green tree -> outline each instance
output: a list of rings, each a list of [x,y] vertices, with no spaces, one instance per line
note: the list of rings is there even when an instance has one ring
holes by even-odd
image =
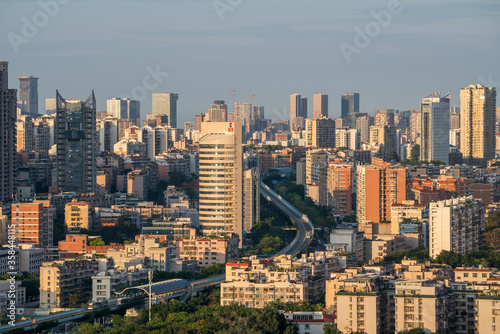
[[[95,325],[88,323],[81,323],[75,330],[73,333],[78,334],[95,334],[104,333],[105,329],[101,326],[96,324]]]
[[[391,151],[389,156],[389,160],[392,161],[394,160],[396,163],[400,161],[401,159],[399,155],[395,151]]]
[[[177,187],[181,187],[182,184],[188,180],[186,179],[188,179],[184,173],[180,171],[174,170],[169,176],[169,184]]]
[[[418,163],[420,160],[420,145],[417,144],[412,147],[410,155],[410,160],[412,164],[418,164]]]
[[[69,307],[72,308],[76,308],[77,306],[78,301],[80,298],[81,297],[77,294],[70,294],[69,297]]]
[[[342,334],[342,332],[338,330],[334,324],[325,324],[323,327],[323,333],[326,334]]]
[[[99,239],[94,239],[96,240],[93,240],[89,242],[89,246],[104,246],[105,244],[105,242]]]

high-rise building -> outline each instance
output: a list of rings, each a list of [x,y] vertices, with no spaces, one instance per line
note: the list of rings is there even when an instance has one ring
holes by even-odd
[[[455,130],[460,129],[460,108],[458,107],[451,107],[450,110],[450,130]]]
[[[195,130],[201,131],[201,125],[205,120],[206,115],[203,113],[201,113],[195,116]]]
[[[326,94],[314,94],[313,97],[313,118],[329,117],[328,116],[328,95]]]
[[[24,76],[19,78],[19,97],[18,106],[21,110],[21,114],[29,115],[33,117],[38,117],[38,80],[39,78],[31,76]]]
[[[260,220],[260,175],[258,167],[253,167],[244,171],[244,181],[243,188],[244,186],[243,199],[244,204],[243,219],[243,230],[249,232],[254,225]]]
[[[56,103],[57,99],[55,98],[46,98],[45,101],[45,113],[48,114],[55,114],[57,109],[57,105]]]
[[[8,89],[8,62],[1,61],[0,64],[0,131],[2,138],[2,143],[0,146],[0,157],[2,157],[0,164],[0,202],[7,202],[11,200],[14,192],[14,181],[16,141],[16,109],[17,89]]]
[[[234,103],[234,106],[233,111],[234,109],[233,121],[242,123],[243,127],[243,128],[248,134],[253,132],[253,129],[251,127],[252,107],[252,104],[250,103]]]
[[[184,122],[184,135],[185,135],[189,132],[194,130],[194,123],[192,122]]]
[[[319,118],[307,118],[305,123],[306,137],[306,147],[323,148],[331,148],[335,147],[335,120],[325,117]]]
[[[136,100],[131,100],[127,98],[123,99],[119,98],[112,98],[111,100],[107,100],[107,114],[118,119],[130,119],[134,121],[135,125],[140,126],[140,101]]]
[[[99,147],[99,151],[104,152],[113,152],[113,147],[118,141],[118,119],[113,116],[108,116],[103,119],[97,122],[97,127]]]
[[[389,163],[377,158],[372,158],[372,165],[361,165],[357,167],[357,217],[360,231],[364,231],[366,226],[369,222],[378,223],[391,220],[391,206],[396,203],[401,203],[407,199],[407,189],[406,185],[407,179],[407,169],[403,167],[391,167]]]
[[[201,229],[204,235],[208,235],[221,232],[234,233],[238,234],[240,238],[240,244],[243,239],[243,177],[242,124],[238,122],[202,122],[201,127],[201,137],[199,143],[199,189],[200,193],[199,204],[199,217]]]
[[[484,203],[470,196],[468,197],[462,197],[430,203],[429,212],[429,253],[431,258],[436,258],[443,250],[452,251],[464,255],[472,251],[476,251],[485,247],[485,228]]]
[[[319,163],[326,163],[328,159],[328,154],[326,151],[320,150],[310,150],[306,152],[306,165],[305,180],[305,184],[312,184],[313,182],[313,165]]]
[[[335,147],[340,148],[346,148],[352,150],[360,150],[360,132],[356,129],[351,129],[347,127],[345,128],[335,130]]]
[[[17,132],[16,141],[16,148],[18,152],[25,151],[32,151],[34,148],[35,139],[34,137],[35,129],[35,125],[32,118],[28,115],[19,115],[16,122],[16,134]]]
[[[305,117],[307,119],[307,97],[302,98],[300,94],[291,94],[290,97],[290,129],[297,128],[304,128]]]
[[[421,110],[417,109],[412,109],[410,115],[410,132],[411,142],[418,144],[420,144],[421,123]]]
[[[227,122],[228,109],[227,106],[223,100],[216,100],[207,111],[208,119],[208,121],[213,122]]]
[[[328,206],[331,207],[333,215],[351,215],[351,200],[352,178],[353,167],[351,165],[343,164],[333,164],[328,167],[327,175],[328,193]]]
[[[347,93],[341,97],[341,118],[345,118],[350,114],[360,113],[359,112],[359,93]]]
[[[461,142],[460,149],[465,163],[472,164],[485,165],[486,161],[492,159],[495,154],[496,90],[494,87],[487,87],[472,84],[465,88],[461,89],[460,96],[461,103],[460,112],[460,137]]]
[[[375,112],[374,119],[375,125],[387,125],[392,126],[390,125],[395,125],[395,113],[394,109],[376,109]]]
[[[49,200],[44,202],[40,202],[20,203],[12,204],[12,222],[16,229],[17,241],[19,243],[33,244],[37,247],[53,247],[53,221],[55,214],[55,208],[50,206]]]
[[[387,125],[381,125],[377,126],[370,126],[370,143],[373,145],[380,145],[380,149],[379,154],[384,160],[388,160],[393,152],[398,153],[398,144],[396,127]]]
[[[178,94],[170,93],[152,93],[152,112],[153,116],[160,115],[168,115],[168,123],[171,127],[176,128],[177,126],[177,106]]]
[[[450,117],[450,94],[442,97],[439,91],[422,99],[421,108],[421,133],[420,156],[420,161],[441,161],[448,165],[449,162],[449,139]]]
[[[372,121],[371,117],[367,115],[366,116],[358,117],[356,120],[356,129],[359,131],[360,135],[360,142],[363,143],[368,143],[370,140],[370,128]]]
[[[256,119],[264,119],[265,117],[264,110],[264,106],[254,106],[253,112],[254,112],[253,118]]]
[[[57,192],[95,193],[96,185],[96,165],[97,147],[96,124],[96,104],[94,91],[86,101],[76,99],[70,100],[65,100],[56,90],[57,101],[56,132],[57,155],[56,159],[57,167]]]

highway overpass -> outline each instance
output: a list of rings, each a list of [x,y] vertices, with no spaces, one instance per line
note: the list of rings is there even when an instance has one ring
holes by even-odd
[[[313,226],[308,217],[300,212],[283,198],[262,182],[261,183],[260,192],[267,200],[271,202],[295,222],[297,229],[297,235],[291,243],[274,255],[275,257],[283,254],[296,256],[308,246],[312,239],[314,234]],[[190,282],[179,289],[180,280],[171,280],[154,283],[151,291],[163,300],[175,298],[185,301],[190,297],[192,292],[196,291],[200,291],[207,287],[214,286],[218,286],[225,281],[225,274],[222,274],[199,280]],[[91,313],[101,311],[108,309],[111,313],[128,304],[117,305],[116,299],[108,302],[108,306],[95,310],[86,308],[82,308],[37,318],[34,325],[32,319],[16,323],[15,326],[7,325],[0,327],[0,333],[5,333],[22,328],[26,331],[31,331],[37,326],[44,323],[54,321],[60,324],[80,319]],[[142,291],[144,297],[139,297],[142,299],[147,299],[147,292],[149,292],[149,286],[145,285],[140,287],[135,287],[138,292]],[[137,299],[131,301],[131,303],[137,302]],[[127,288],[131,291],[135,288]]]

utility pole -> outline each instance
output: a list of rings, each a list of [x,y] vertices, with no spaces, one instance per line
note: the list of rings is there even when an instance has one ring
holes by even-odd
[[[148,272],[149,284],[149,323],[151,320],[151,316],[152,298],[152,280],[153,272],[151,268]]]

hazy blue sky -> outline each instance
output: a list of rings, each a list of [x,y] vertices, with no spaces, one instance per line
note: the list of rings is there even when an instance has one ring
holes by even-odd
[[[297,92],[309,98],[309,115],[312,115],[312,94],[329,93],[329,111],[331,118],[340,115],[340,96],[347,92],[360,92],[360,111],[372,113],[374,109],[392,108],[402,110],[418,107],[422,97],[436,91],[452,93],[452,106],[459,106],[459,89],[471,83],[481,83],[500,86],[500,0],[412,0],[401,0],[399,9],[384,27],[377,23],[372,13],[385,9],[394,1],[379,0],[347,1],[323,0],[310,1],[286,0],[146,0],[138,1],[116,0],[64,0],[55,16],[44,15],[40,2],[23,0],[7,1],[0,1],[0,60],[10,61],[10,88],[18,88],[17,76],[30,75],[39,77],[40,111],[44,110],[46,97],[55,97],[56,88],[65,98],[86,98],[94,88],[100,112],[106,110],[106,99],[140,92],[147,67],[169,73],[155,89],[147,90],[147,98],[141,101],[142,116],[151,111],[151,92],[175,92],[179,94],[178,109],[178,124],[194,120],[194,115],[205,111],[215,99],[224,99],[230,106],[232,99],[231,87],[236,89],[236,102],[251,102],[251,94],[255,94],[255,105],[265,105],[266,118],[289,118],[289,95]],[[342,42],[355,47],[356,29],[374,28],[368,45],[361,45],[348,63],[340,48]],[[25,30],[26,21],[40,26],[35,33]],[[225,4],[226,11],[222,14],[215,9],[215,4]],[[12,39],[22,44],[13,46]]]

